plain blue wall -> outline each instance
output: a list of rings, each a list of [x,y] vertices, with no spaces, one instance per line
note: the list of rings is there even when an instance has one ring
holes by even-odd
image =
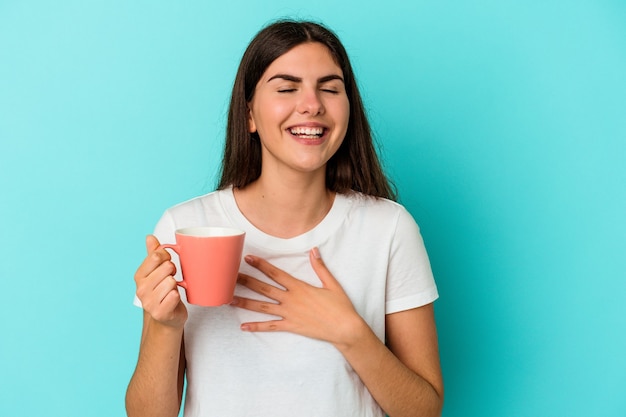
[[[123,416],[123,395],[135,363],[140,329],[140,312],[131,305],[134,290],[133,273],[144,254],[144,238],[166,207],[213,189],[221,150],[228,96],[240,55],[253,34],[268,21],[284,15],[320,19],[338,31],[350,52],[388,169],[397,183],[403,201],[422,227],[441,293],[436,307],[447,396],[444,417],[561,416],[626,416],[626,3],[622,1],[332,1],[201,1],[0,1],[0,273],[3,291],[0,303],[0,416]]]

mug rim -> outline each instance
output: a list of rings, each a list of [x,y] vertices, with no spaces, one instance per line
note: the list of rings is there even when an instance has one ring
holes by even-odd
[[[180,235],[192,237],[218,237],[239,236],[245,234],[245,231],[235,228],[230,227],[212,226],[201,226],[197,227],[188,227],[177,229],[175,232],[176,235]]]

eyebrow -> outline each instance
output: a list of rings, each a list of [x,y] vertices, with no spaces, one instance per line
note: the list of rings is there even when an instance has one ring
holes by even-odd
[[[302,82],[302,78],[287,74],[277,74],[269,78],[267,82],[269,82],[275,79],[282,79],[287,81],[296,82]],[[335,74],[331,74],[320,78],[316,81],[319,83],[325,83],[334,80],[338,80],[344,83],[344,79],[340,76]]]

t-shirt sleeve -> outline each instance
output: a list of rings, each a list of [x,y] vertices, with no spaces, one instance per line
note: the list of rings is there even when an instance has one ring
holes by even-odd
[[[395,234],[391,243],[386,294],[386,315],[422,306],[435,301],[439,296],[427,253],[418,225],[406,209],[401,208],[397,220]]]

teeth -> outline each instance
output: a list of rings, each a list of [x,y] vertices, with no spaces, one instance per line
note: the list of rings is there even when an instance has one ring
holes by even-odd
[[[290,128],[290,132],[295,135],[304,136],[320,136],[324,133],[324,129],[320,127],[310,128],[312,127],[296,127],[291,129]]]

